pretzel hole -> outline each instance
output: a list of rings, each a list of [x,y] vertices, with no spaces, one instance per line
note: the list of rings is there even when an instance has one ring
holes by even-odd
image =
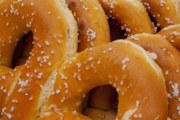
[[[16,68],[14,67],[24,64],[30,55],[30,53],[33,47],[33,33],[31,32],[29,32],[23,36],[20,40],[16,46],[13,56],[12,63],[12,68]]]
[[[118,39],[124,39],[128,36],[125,36],[125,30],[121,30],[121,26],[116,20],[111,17],[109,17],[108,22],[109,23],[110,31],[111,41],[114,41]]]
[[[154,29],[155,32],[159,32],[161,30],[159,22],[158,24],[157,22],[153,16],[149,13],[149,16],[153,25]]]
[[[104,86],[100,86],[93,89],[89,92],[87,94],[83,102],[83,114],[93,119],[95,119],[96,114],[98,118],[98,115],[100,115],[99,118],[101,115],[108,116],[114,116],[114,118],[116,117],[117,113],[118,97],[118,93],[117,93],[115,88],[114,88],[110,85],[102,85]]]

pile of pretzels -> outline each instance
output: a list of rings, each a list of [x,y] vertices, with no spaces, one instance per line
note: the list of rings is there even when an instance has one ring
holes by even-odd
[[[180,0],[0,0],[0,120],[180,120]]]

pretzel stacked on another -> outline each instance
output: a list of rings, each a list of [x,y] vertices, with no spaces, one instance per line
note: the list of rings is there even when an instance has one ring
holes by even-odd
[[[167,119],[175,120],[180,119],[180,97],[179,93],[180,69],[180,9],[180,5],[178,0],[112,0],[12,0],[2,0],[0,4],[0,106],[1,111],[0,120],[75,120],[73,119],[82,120],[116,120],[136,120],[140,119],[147,120],[163,120]],[[112,40],[124,32],[122,39],[109,43]],[[111,26],[107,18],[110,18],[117,25]]]

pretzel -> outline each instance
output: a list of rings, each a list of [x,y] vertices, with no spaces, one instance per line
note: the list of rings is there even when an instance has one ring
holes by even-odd
[[[105,14],[101,6],[98,2],[97,0],[86,0],[82,1],[78,0],[66,0],[66,1],[68,5],[69,9],[71,9],[78,24],[79,32],[79,38],[78,51],[81,51],[87,48],[103,44],[110,42],[109,28],[107,19]],[[98,88],[97,91],[99,91]],[[109,91],[109,89],[106,90]],[[96,100],[96,99],[97,98],[93,99]]]
[[[108,24],[105,13],[104,12],[100,5],[96,0],[92,0],[88,1],[89,0],[84,1],[74,0],[66,0],[66,2],[70,10],[72,10],[74,16],[77,22],[79,30],[79,43],[78,47],[80,52],[86,48],[110,42],[109,29]],[[21,52],[20,58],[16,61],[16,64],[19,65],[23,64],[29,56],[29,53],[32,48],[32,42],[33,40],[32,35],[30,32],[25,38],[25,39],[22,46],[24,46],[17,52]],[[92,20],[93,18],[93,22]]]
[[[100,5],[97,0],[93,0],[87,1],[89,0],[84,1],[74,0],[66,0],[67,3],[70,9],[72,10],[78,24],[79,28],[79,36],[80,42],[78,46],[80,52],[86,48],[109,42],[110,38],[109,37],[109,32],[108,23],[106,17],[106,16]],[[26,38],[23,46],[20,51],[22,51],[20,56],[22,57],[16,61],[16,65],[20,65],[24,63],[29,55],[28,54],[30,49],[28,48],[32,48],[32,35],[29,34]],[[93,30],[93,33],[88,34],[87,34],[89,30],[91,31]],[[95,36],[96,37],[91,40],[93,34],[94,33]],[[93,21],[91,20],[94,19]]]
[[[160,31],[159,34],[163,35],[163,37],[167,40],[175,47],[180,51],[180,24],[176,24],[178,25],[172,25],[165,28]]]
[[[78,25],[79,31],[79,46],[78,44],[79,51],[81,51],[87,48],[110,42],[109,28],[107,19],[105,14],[101,6],[98,2],[97,0],[66,0],[67,3],[70,10],[72,10],[73,13]]]
[[[76,52],[77,48],[77,28],[76,23],[71,13],[66,6],[64,0],[48,0],[44,1],[40,0],[2,0],[0,6],[0,24],[1,28],[0,35],[0,54],[1,56],[0,61],[0,65],[11,66],[13,52],[20,37],[26,33],[32,31],[34,39],[34,45],[30,56],[26,62],[23,66],[20,72],[20,76],[16,80],[11,79],[11,81],[17,83],[13,89],[11,89],[12,93],[8,99],[6,106],[3,106],[1,116],[2,114],[1,120],[7,120],[11,119],[16,120],[31,120],[36,118],[38,113],[39,109],[48,96],[45,88],[49,83],[56,75],[56,68],[66,59],[71,56]],[[15,75],[14,71],[12,75]]]
[[[103,0],[99,0],[99,1],[106,12],[108,15],[109,13],[111,17],[112,15],[121,25],[122,26],[121,29],[126,31],[125,37],[126,36],[128,36],[132,34],[142,33],[145,32],[150,33],[154,33],[154,31],[153,27],[151,23],[151,21],[143,5],[137,0]]]
[[[109,37],[109,29],[108,24],[105,13],[104,12],[97,0],[93,0],[87,1],[89,0],[84,1],[74,0],[66,0],[67,3],[70,9],[72,10],[78,24],[79,28],[79,36],[80,42],[78,48],[79,46],[79,51],[81,51],[86,48],[109,42],[110,38]],[[25,46],[21,48],[21,58],[16,61],[16,65],[20,65],[24,63],[29,55],[28,54],[30,49],[27,48],[32,48],[32,43],[31,45],[32,39],[32,35],[29,35],[25,38],[29,40],[25,40],[24,44]],[[94,19],[93,21],[91,20]]]
[[[152,33],[154,32],[151,22],[147,13],[144,7],[140,2],[135,0],[136,1],[131,2],[124,0],[99,0],[99,1],[106,12],[108,15],[109,13],[111,17],[112,15],[122,26],[122,28],[126,30],[125,36],[132,34],[145,32]],[[111,106],[112,105],[108,103],[112,102],[109,100],[113,93],[111,90],[111,88],[100,87],[96,89],[92,96],[92,98],[89,102],[89,104],[91,107],[98,108],[104,110],[108,110]],[[103,102],[100,98],[103,98],[107,100]],[[112,29],[117,30],[117,26],[114,28]],[[104,92],[102,94],[101,91],[103,88]],[[112,94],[108,94],[109,96],[107,96],[107,92]],[[118,33],[119,36],[119,30],[117,33]],[[110,37],[114,38],[113,36]],[[121,12],[124,11],[126,12]],[[100,93],[101,95],[98,94]],[[114,40],[113,38],[112,40]],[[129,9],[130,8],[132,9]],[[135,21],[137,22],[134,22]]]
[[[126,120],[129,119],[133,120],[139,118],[146,120],[149,119],[156,119],[163,120],[167,118],[167,97],[165,85],[164,80],[162,73],[160,69],[142,48],[130,42],[126,41],[120,41],[96,47],[86,50],[76,55],[71,59],[64,62],[58,72],[55,82],[54,89],[49,99],[46,104],[42,107],[40,117],[38,120],[45,120],[47,117],[52,120],[50,116],[58,115],[60,119],[66,120],[67,115],[63,112],[72,112],[77,115],[81,110],[81,103],[87,92],[93,88],[101,85],[108,84],[113,85],[116,89],[119,95],[118,113],[117,118],[118,119]],[[84,119],[78,116],[79,119]],[[119,84],[122,82],[124,84]]]
[[[177,0],[140,0],[145,6],[147,10],[156,21],[158,26],[160,26],[162,28],[167,27],[169,25],[176,24],[180,24],[180,7],[179,7],[180,5]]]
[[[179,87],[180,81],[179,82],[180,78],[180,53],[167,41],[160,35],[141,34],[127,38],[131,41],[141,46],[148,51],[154,60],[155,60],[162,70],[163,71],[166,82],[167,92],[168,90],[169,106],[169,117],[173,120],[175,120],[180,119],[179,112],[180,114],[180,110],[178,109],[180,104],[179,97],[180,99],[179,89],[180,91],[180,85]]]

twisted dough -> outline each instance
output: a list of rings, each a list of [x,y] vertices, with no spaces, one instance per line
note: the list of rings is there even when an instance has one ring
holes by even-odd
[[[109,28],[107,19],[105,14],[101,6],[98,2],[97,0],[66,0],[67,3],[70,10],[72,10],[74,16],[77,22],[79,31],[79,46],[78,44],[79,51],[81,51],[89,47],[91,47],[99,45],[110,42]]]
[[[32,31],[34,38],[34,46],[30,56],[25,65],[23,65],[22,69],[18,75],[20,76],[15,79],[11,79],[11,83],[17,82],[13,89],[11,86],[7,89],[7,93],[14,91],[10,97],[7,101],[7,105],[2,109],[2,120],[12,119],[15,120],[34,120],[37,116],[39,109],[45,100],[48,95],[46,92],[45,86],[49,84],[50,79],[54,78],[56,75],[55,71],[58,66],[67,58],[71,56],[76,52],[77,48],[77,28],[76,23],[72,15],[66,6],[64,0],[22,0],[2,0],[0,6],[0,25],[2,29],[0,31],[0,53],[1,57],[0,62],[1,65],[11,66],[12,55],[18,41],[21,36],[30,31]],[[13,72],[12,75],[17,74]]]
[[[17,84],[17,80],[19,77],[24,66],[17,66],[16,68],[12,70],[13,69],[8,68],[8,67],[4,69],[5,72],[4,73],[0,75],[0,84],[1,88],[0,95],[1,105],[0,103],[0,108],[3,112],[6,108],[7,107],[4,107],[7,103],[9,99],[9,98],[13,91],[16,84]]]
[[[71,9],[78,24],[79,30],[79,38],[80,42],[78,47],[80,52],[81,51],[85,49],[85,48],[94,46],[110,42],[109,29],[108,23],[106,17],[106,16],[98,1],[94,0],[87,0],[83,1],[75,0],[66,0],[67,3],[70,9]],[[21,54],[20,56],[21,58],[16,61],[16,65],[20,65],[24,63],[29,55],[28,54],[31,49],[28,48],[32,48],[32,43],[31,45],[32,39],[32,35],[29,35],[27,39],[28,39],[26,43],[23,45],[25,46],[20,49]]]
[[[157,21],[159,27],[160,26],[162,28],[167,27],[169,25],[176,24],[180,24],[180,3],[179,5],[178,0],[139,0],[145,5],[147,10],[156,21]]]
[[[167,40],[177,49],[180,51],[180,24],[175,24],[177,25],[171,25],[161,30],[159,33],[160,34]]]
[[[164,40],[164,38],[160,35],[141,34],[127,38],[131,41],[141,46],[148,51],[149,51],[154,60],[155,60],[162,70],[163,71],[166,82],[166,87],[168,92],[169,104],[168,113],[169,111],[169,117],[173,120],[175,120],[180,119],[179,113],[180,113],[179,107],[180,103],[179,99],[180,97],[179,90],[180,92],[180,61],[180,55],[179,51],[172,46],[168,41]]]
[[[95,87],[106,84],[110,84],[115,87],[119,95],[118,113],[117,118],[118,119],[126,120],[129,119],[133,120],[139,118],[145,120],[149,119],[153,120],[158,118],[160,120],[165,120],[167,117],[167,99],[165,85],[163,76],[159,67],[156,65],[142,48],[130,42],[126,41],[119,41],[106,45],[95,47],[91,49],[86,50],[76,55],[72,59],[65,62],[61,67],[58,72],[55,83],[54,89],[48,101],[42,109],[39,120],[45,120],[47,116],[49,118],[55,114],[59,116],[59,118],[64,120],[69,116],[63,113],[66,112],[71,112],[75,114],[79,114],[79,111],[81,111],[81,104],[85,94],[90,90]],[[86,120],[80,116],[75,117],[83,120]]]
[[[144,32],[153,33],[154,31],[154,30],[149,17],[143,5],[137,0],[132,1],[122,0],[99,0],[99,1],[106,12],[108,14],[113,17],[123,26],[120,27],[126,31],[125,36],[127,36],[131,34],[141,33]],[[112,93],[112,88],[108,86],[101,86],[103,87],[98,87],[95,91],[92,96],[92,98],[89,102],[90,107],[99,108],[102,110],[107,110],[112,106],[109,104],[111,101],[109,96],[112,96],[113,92]],[[105,101],[100,100],[104,97]],[[101,93],[101,91],[102,90],[105,92]],[[117,28],[118,27],[113,28],[116,30]],[[111,93],[109,94],[107,96],[107,93]],[[100,93],[101,95],[98,94]],[[130,8],[132,9],[129,9]]]
[[[150,19],[147,12],[146,11],[143,5],[137,0],[99,0],[99,1],[106,12],[112,16],[123,26],[120,28],[126,31],[126,36],[128,36],[132,34],[142,33],[145,32],[150,33],[154,33],[154,30]]]

